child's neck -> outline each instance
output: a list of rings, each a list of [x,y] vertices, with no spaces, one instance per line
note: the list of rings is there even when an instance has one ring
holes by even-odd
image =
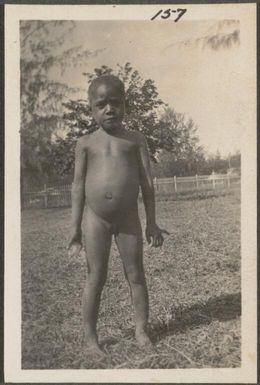
[[[120,125],[113,127],[112,126],[109,130],[108,128],[107,130],[102,127],[99,128],[100,131],[108,135],[117,135],[121,133],[123,129],[123,127],[121,123]]]

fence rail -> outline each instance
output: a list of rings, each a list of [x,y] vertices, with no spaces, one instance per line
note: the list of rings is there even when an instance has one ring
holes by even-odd
[[[179,177],[154,179],[154,185],[156,194],[160,194],[179,193],[188,191],[203,190],[208,190],[222,188],[229,188],[239,184],[240,182],[240,177],[236,175],[216,175],[212,174],[210,175],[197,176],[187,177]]]
[[[201,191],[219,189],[224,189],[238,186],[240,183],[240,176],[234,175],[222,175],[213,174],[209,175],[200,175],[185,177],[159,178],[154,178],[154,187],[156,196],[164,195],[179,194],[190,191]],[[36,208],[44,208],[65,207],[71,205],[71,184],[59,185],[48,185],[44,184],[41,188],[30,188],[28,185],[21,193],[21,203],[23,209]]]

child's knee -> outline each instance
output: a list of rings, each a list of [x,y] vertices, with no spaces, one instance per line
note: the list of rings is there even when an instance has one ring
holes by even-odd
[[[92,287],[94,289],[98,290],[102,290],[102,289],[105,284],[107,276],[107,272],[105,270],[101,269],[102,270],[92,270],[88,275],[88,282]]]
[[[127,278],[130,284],[143,284],[144,282],[144,276],[143,272],[139,269],[135,268],[136,269],[130,269],[125,272]]]

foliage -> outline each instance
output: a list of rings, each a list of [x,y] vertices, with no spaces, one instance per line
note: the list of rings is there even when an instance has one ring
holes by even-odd
[[[89,83],[95,78],[105,74],[115,74],[124,82],[126,93],[126,113],[124,123],[125,127],[130,130],[137,130],[144,133],[147,139],[149,149],[152,158],[155,159],[155,155],[159,145],[159,139],[158,135],[160,126],[159,113],[160,108],[163,104],[158,95],[156,87],[151,79],[143,80],[138,72],[131,67],[130,63],[126,63],[124,66],[118,65],[115,71],[106,66],[94,69],[94,73],[85,73]],[[88,100],[71,100],[63,104],[67,109],[64,115],[64,119],[69,130],[65,138],[58,138],[56,144],[54,151],[55,163],[60,173],[63,175],[70,172],[73,168],[74,158],[72,148],[74,149],[76,140],[81,136],[95,131],[97,127],[91,116]],[[66,152],[66,159],[63,158]]]
[[[124,124],[127,129],[140,131],[146,136],[151,158],[156,162],[158,153],[162,148],[171,152],[172,156],[179,161],[179,166],[185,164],[186,169],[184,173],[191,172],[191,166],[198,161],[201,156],[202,149],[198,144],[199,139],[196,135],[196,128],[192,120],[185,120],[184,114],[179,114],[165,105],[159,97],[155,84],[151,79],[143,80],[138,72],[131,67],[130,63],[127,63],[123,66],[118,65],[116,71],[104,65],[100,68],[96,68],[93,73],[86,73],[89,83],[96,77],[106,74],[110,74],[114,73],[124,82],[126,91],[126,112]],[[56,167],[62,175],[70,173],[73,167],[74,158],[72,148],[74,149],[75,142],[81,136],[92,132],[97,129],[95,122],[91,118],[90,108],[87,100],[71,100],[65,104],[67,111],[64,116],[67,125],[70,129],[66,137],[58,139],[54,153]]]
[[[226,157],[222,157],[219,152],[217,150],[216,154],[212,154],[208,156],[205,163],[203,168],[204,172],[204,173],[209,174],[213,172],[213,171],[217,173],[225,173],[227,172],[229,168],[240,168],[241,164],[241,155],[239,151],[235,152],[234,154],[230,154]]]
[[[229,164],[230,168],[240,168],[241,166],[241,153],[240,151],[236,151],[234,154],[230,155],[229,156]]]
[[[160,145],[163,150],[158,157],[158,163],[153,166],[153,174],[159,177],[161,176],[168,177],[176,175],[177,176],[191,175],[196,174],[197,171],[204,158],[203,148],[199,144],[199,138],[196,133],[197,129],[192,119],[185,119],[185,114],[177,113],[172,109],[168,107],[164,112],[161,118],[162,124],[160,131],[161,140],[160,141]]]
[[[54,133],[63,127],[63,106],[62,104],[67,97],[72,95],[76,90],[63,83],[51,80],[50,71],[57,70],[62,74],[68,67],[82,64],[91,56],[98,53],[87,50],[82,50],[81,47],[76,47],[67,49],[64,45],[67,37],[72,31],[74,27],[74,22],[56,21],[42,21],[21,21],[20,26],[20,32],[21,38],[20,42],[21,54],[20,66],[21,74],[21,159],[22,175],[29,177],[34,177],[38,175],[42,177],[51,175],[52,168],[50,166],[52,159],[52,155],[51,146]]]
[[[201,146],[199,146],[193,150],[191,150],[182,156],[176,156],[171,152],[163,150],[159,156],[158,163],[152,166],[152,171],[154,176],[159,177],[185,176],[200,175],[209,175],[213,172],[220,174],[226,173],[231,168],[240,169],[241,163],[241,155],[239,151],[224,157],[217,150],[216,154],[212,154],[206,155]]]
[[[221,20],[217,22],[214,22],[210,28],[206,32],[206,33],[200,36],[187,39],[181,42],[181,45],[186,46],[195,46],[199,47],[203,49],[207,48],[216,51],[223,49],[229,49],[239,45],[240,43],[240,24],[239,20]]]
[[[51,80],[50,73],[54,70],[64,74],[67,68],[76,66],[80,67],[88,61],[89,57],[98,54],[99,50],[91,51],[80,46],[68,48],[67,40],[75,27],[75,23],[70,21],[31,21],[21,21],[20,25],[21,73],[21,172],[22,178],[51,178],[54,168],[49,164],[56,164],[59,175],[67,175],[72,173],[75,141],[80,136],[94,131],[96,127],[91,118],[87,100],[74,100],[76,90],[64,83],[57,81]],[[155,84],[151,79],[143,80],[140,74],[127,62],[123,67],[119,65],[114,69],[104,66],[95,69],[93,73],[85,73],[89,83],[93,78],[106,73],[114,73],[122,79],[126,86],[127,99],[125,124],[130,129],[139,130],[146,135],[152,160],[156,160],[161,149],[171,152],[172,156],[164,152],[160,156],[169,159],[180,154],[182,145],[177,141],[183,139],[188,130],[187,126],[179,138],[180,131],[168,130],[167,120],[161,118],[161,109],[166,106],[159,97]],[[213,23],[210,29],[202,36],[181,42],[186,45],[195,44],[203,48],[208,47],[214,50],[225,48],[230,48],[239,43],[239,20],[223,20]],[[190,153],[191,161],[187,162],[188,148],[182,148],[183,156],[179,157],[178,166],[173,166],[183,175],[194,170],[203,160],[202,152],[198,145],[191,141],[186,145],[191,146]],[[60,136],[54,144],[56,132],[65,132],[68,126],[68,133],[66,138]],[[175,113],[173,120],[178,120],[181,116]],[[64,115],[64,106],[66,110]]]
[[[208,47],[216,51],[220,49],[228,49],[232,47],[240,44],[240,24],[238,20],[221,20],[216,23],[206,35],[203,39],[203,47]]]
[[[227,171],[228,167],[228,160],[224,158],[222,158],[220,152],[218,151],[217,150],[216,154],[210,155],[207,160],[207,165],[206,167],[209,171],[209,173],[213,171],[219,173],[224,173]]]

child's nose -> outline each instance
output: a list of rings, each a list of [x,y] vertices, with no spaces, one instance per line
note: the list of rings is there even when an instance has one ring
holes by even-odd
[[[107,112],[113,112],[114,110],[114,109],[113,105],[109,104],[107,104]]]

